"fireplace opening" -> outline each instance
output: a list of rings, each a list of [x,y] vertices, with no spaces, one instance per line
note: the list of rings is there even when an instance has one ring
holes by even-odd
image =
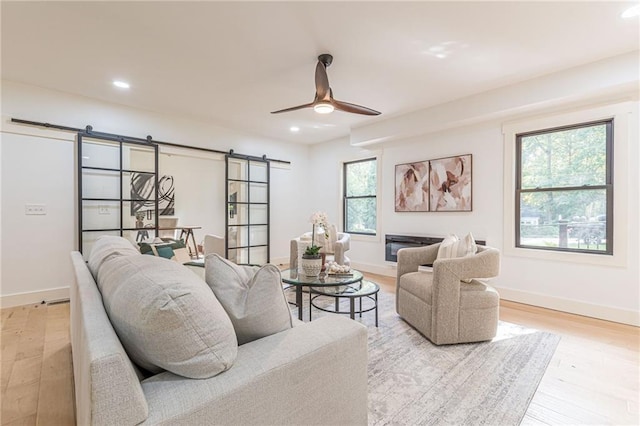
[[[397,262],[397,253],[401,248],[425,246],[435,244],[443,241],[444,237],[415,236],[403,235],[385,234],[385,261]],[[476,240],[476,243],[480,245],[486,245],[486,242],[482,240]]]

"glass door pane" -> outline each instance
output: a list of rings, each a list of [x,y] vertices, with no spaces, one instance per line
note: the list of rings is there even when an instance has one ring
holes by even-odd
[[[88,167],[114,169],[120,169],[120,154],[119,143],[106,140],[101,140],[87,137],[83,137],[81,144],[82,153],[81,162],[82,167]]]
[[[82,198],[120,199],[120,195],[121,195],[119,187],[120,181],[120,172],[116,171],[96,169],[83,169],[82,178]]]

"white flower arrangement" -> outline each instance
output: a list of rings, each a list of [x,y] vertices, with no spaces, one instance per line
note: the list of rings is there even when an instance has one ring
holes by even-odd
[[[310,222],[313,224],[318,225],[323,225],[327,223],[328,221],[328,217],[326,213],[324,212],[319,211],[314,213],[313,213],[310,218]]]
[[[323,228],[325,236],[325,238],[329,238],[328,215],[324,212],[319,211],[311,214],[310,221],[313,225],[312,232],[312,243],[308,254],[317,254],[320,248],[315,245],[315,230],[317,225]]]

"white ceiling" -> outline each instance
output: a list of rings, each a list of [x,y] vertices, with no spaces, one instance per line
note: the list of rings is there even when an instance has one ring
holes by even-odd
[[[349,134],[350,129],[560,70],[639,49],[639,19],[623,20],[619,15],[634,2],[232,2],[2,2],[2,78],[158,112],[189,116],[276,139],[305,143],[326,141]],[[372,117],[336,112],[323,117],[309,109],[271,116],[270,111],[310,102],[314,95],[314,72],[317,54],[328,52],[335,57],[327,72],[335,98],[381,111],[383,115]],[[115,78],[130,82],[131,90],[118,90],[111,85]],[[301,130],[294,134],[288,129],[297,125]]]

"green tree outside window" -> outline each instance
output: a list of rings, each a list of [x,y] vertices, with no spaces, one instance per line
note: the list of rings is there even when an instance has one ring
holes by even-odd
[[[375,235],[377,227],[377,199],[376,195],[377,185],[377,162],[376,158],[344,163],[344,230],[349,233],[360,234]]]

